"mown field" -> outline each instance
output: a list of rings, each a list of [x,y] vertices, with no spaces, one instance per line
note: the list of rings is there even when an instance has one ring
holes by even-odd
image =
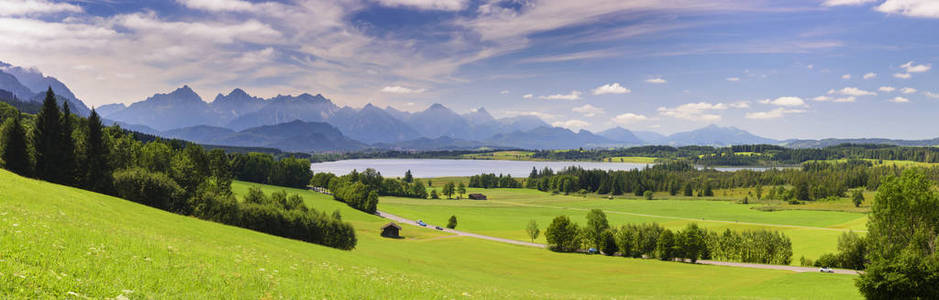
[[[454,236],[432,230],[406,225],[403,232],[407,239],[391,240],[378,237],[379,226],[387,222],[381,218],[357,212],[323,195],[306,191],[286,189],[301,194],[310,206],[325,211],[337,210],[356,227],[359,243],[355,250],[343,251],[164,212],[121,199],[24,178],[0,170],[0,294],[4,299],[67,298],[126,298],[134,299],[187,298],[317,298],[340,299],[602,298],[652,297],[659,298],[807,298],[848,299],[860,297],[853,284],[854,276],[696,265],[611,257],[553,253],[545,250]],[[233,190],[241,194],[254,184],[236,183]],[[262,186],[269,193],[283,188]]]
[[[459,222],[459,229],[471,232],[511,239],[529,241],[525,228],[528,222],[533,219],[544,229],[555,216],[567,215],[580,224],[586,224],[585,214],[592,208],[604,209],[612,227],[630,223],[658,223],[668,228],[679,229],[693,222],[712,230],[746,230],[765,229],[781,231],[791,238],[793,246],[792,264],[798,265],[802,256],[814,260],[823,254],[836,251],[838,236],[849,229],[860,233],[866,230],[866,214],[852,212],[807,210],[803,209],[767,211],[754,209],[766,204],[755,204],[745,205],[732,201],[702,200],[695,198],[680,197],[675,200],[645,200],[632,197],[608,199],[592,195],[586,197],[555,195],[530,189],[471,189],[467,192],[486,194],[490,199],[485,201],[465,200],[429,200],[389,197],[383,197],[379,205],[380,210],[413,219],[422,219],[433,224],[445,224],[450,215],[455,215]],[[546,243],[542,235],[536,242]],[[667,193],[657,197],[667,198]]]

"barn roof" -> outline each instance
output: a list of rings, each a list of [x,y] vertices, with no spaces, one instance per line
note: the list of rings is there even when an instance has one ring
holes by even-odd
[[[388,227],[394,227],[400,230],[401,228],[401,227],[393,222],[389,222],[391,223],[386,224],[381,227],[381,229],[384,229]]]

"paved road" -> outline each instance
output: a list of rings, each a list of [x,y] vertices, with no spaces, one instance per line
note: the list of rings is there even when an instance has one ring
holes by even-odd
[[[512,244],[532,247],[545,248],[545,244],[532,243],[514,240],[482,235],[450,229],[442,226],[441,225],[442,231],[459,235],[460,236],[464,236],[488,240],[499,242]],[[414,226],[419,226],[416,221],[407,219],[391,214],[379,211],[378,210],[377,215],[394,221],[402,224],[406,224]],[[426,228],[433,228],[437,225],[428,224]]]
[[[698,260],[698,264],[725,266],[763,269],[786,270],[796,272],[818,272],[818,268],[810,267],[803,267],[780,265],[773,265],[716,261],[702,260]],[[525,246],[541,248],[545,248],[545,244],[532,243],[471,233],[445,228],[441,226],[444,232],[452,233],[458,235],[511,244]],[[413,220],[408,219],[385,212],[378,211],[377,215],[402,224],[406,224],[414,226],[420,226]],[[848,274],[855,275],[859,273],[854,270],[832,269],[835,274]],[[437,225],[428,224],[427,228],[433,228]]]

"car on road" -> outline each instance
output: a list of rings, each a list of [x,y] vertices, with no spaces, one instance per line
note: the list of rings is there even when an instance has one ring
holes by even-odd
[[[823,267],[819,269],[819,272],[826,273],[834,273],[834,272],[831,268],[827,267]]]
[[[426,227],[428,225],[422,220],[417,220],[417,222],[416,222],[418,225]]]
[[[435,226],[435,229],[438,230],[443,230],[443,228],[439,226]]]

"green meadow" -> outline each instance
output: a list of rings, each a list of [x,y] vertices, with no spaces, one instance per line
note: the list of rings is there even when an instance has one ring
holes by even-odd
[[[793,264],[799,264],[801,256],[815,260],[824,253],[835,252],[839,235],[848,230],[859,232],[866,230],[866,215],[862,213],[800,209],[790,210],[765,210],[755,209],[765,204],[739,204],[733,201],[688,200],[694,198],[678,198],[681,200],[647,200],[630,197],[608,199],[590,195],[586,197],[576,196],[555,195],[530,189],[481,189],[469,188],[468,193],[484,193],[490,200],[427,200],[408,198],[383,197],[379,205],[380,210],[412,219],[422,219],[432,224],[445,224],[450,215],[455,215],[459,222],[458,229],[481,234],[517,240],[530,241],[525,229],[528,222],[533,219],[544,229],[555,216],[568,215],[576,222],[584,224],[587,211],[596,208],[604,210],[612,227],[632,223],[658,223],[668,228],[679,229],[690,223],[696,223],[712,230],[748,230],[765,229],[781,231],[791,238],[793,246]],[[542,235],[536,242],[546,243]]]
[[[544,250],[455,236],[429,229],[405,225],[402,234],[407,238],[395,240],[379,238],[379,227],[388,221],[353,210],[325,196],[303,190],[284,189],[302,195],[309,206],[328,212],[337,210],[356,227],[359,243],[354,250],[344,251],[165,212],[121,199],[25,178],[0,170],[0,295],[7,299],[66,298],[119,298],[140,299],[182,298],[233,298],[237,299],[304,298],[350,299],[591,298],[803,298],[848,299],[860,297],[853,283],[855,276],[697,265],[626,258],[555,253]],[[236,182],[232,189],[242,194],[251,186],[261,186],[267,193],[283,188]],[[467,218],[466,229],[476,226]]]

